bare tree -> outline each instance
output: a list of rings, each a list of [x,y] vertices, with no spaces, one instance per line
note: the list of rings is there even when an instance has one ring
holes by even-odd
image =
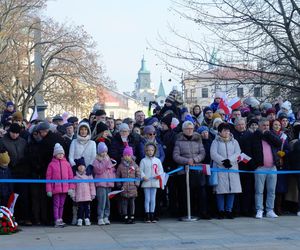
[[[299,2],[292,0],[213,0],[209,1],[193,0],[179,0],[174,2],[172,10],[185,20],[190,21],[191,26],[195,24],[195,34],[191,35],[181,33],[175,28],[171,28],[172,32],[183,41],[179,45],[160,36],[164,49],[153,48],[161,59],[171,67],[179,69],[197,77],[197,72],[207,69],[208,64],[218,67],[231,69],[243,75],[251,76],[244,79],[243,84],[252,84],[269,85],[273,88],[277,88],[299,94],[300,90],[300,9]],[[201,29],[200,34],[196,32],[197,27]]]
[[[0,69],[1,92],[0,98],[3,102],[8,99],[13,100],[19,109],[25,114],[33,103],[35,94],[39,91],[43,91],[46,99],[51,101],[50,96],[56,95],[55,99],[63,105],[67,103],[78,107],[79,100],[83,101],[83,91],[77,91],[84,86],[89,89],[100,84],[109,84],[108,78],[103,76],[105,75],[104,69],[98,62],[99,56],[95,49],[96,45],[91,36],[87,34],[83,27],[61,24],[55,22],[49,18],[44,18],[41,23],[34,15],[22,15],[23,12],[16,18],[10,18],[15,21],[14,30],[7,38],[7,44],[0,55],[1,60]],[[42,59],[40,63],[41,72],[36,72],[34,53],[38,49]],[[18,1],[6,1],[11,2],[30,3],[39,1]],[[41,38],[37,40],[35,36],[38,31]]]

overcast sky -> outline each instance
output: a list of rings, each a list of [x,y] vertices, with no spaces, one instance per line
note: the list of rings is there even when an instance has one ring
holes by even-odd
[[[167,94],[178,79],[173,79],[171,83],[167,80],[173,77],[162,64],[152,51],[147,49],[148,46],[147,41],[156,46],[157,44],[158,33],[167,36],[168,32],[167,24],[170,23],[178,22],[178,18],[169,9],[172,4],[170,0],[153,0],[149,1],[145,0],[84,0],[58,0],[54,1],[49,1],[46,14],[59,22],[70,22],[79,25],[83,25],[88,33],[92,35],[94,39],[97,43],[99,52],[103,55],[102,59],[105,63],[108,75],[111,79],[116,81],[119,90],[124,91],[133,90],[138,71],[140,67],[140,62],[144,54],[147,63],[147,67],[151,72],[151,78],[153,86],[158,90],[160,79],[160,74],[162,74],[165,89]]]

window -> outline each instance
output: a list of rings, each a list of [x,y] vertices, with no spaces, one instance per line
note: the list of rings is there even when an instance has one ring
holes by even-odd
[[[254,90],[254,97],[262,97],[262,91],[261,87],[255,87]]]
[[[208,88],[202,88],[202,98],[208,98]]]
[[[237,96],[239,97],[243,97],[244,96],[243,92],[243,88],[239,87],[241,88],[237,88]]]

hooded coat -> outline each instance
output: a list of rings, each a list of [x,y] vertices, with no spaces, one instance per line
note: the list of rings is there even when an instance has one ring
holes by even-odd
[[[238,170],[238,157],[241,153],[241,151],[238,143],[231,134],[229,140],[225,140],[218,134],[212,143],[210,152],[213,163],[213,167],[216,167],[222,169],[227,169],[223,165],[222,161],[229,158],[232,167],[229,169]],[[240,193],[242,192],[240,180],[239,173],[218,172],[218,184],[215,190],[217,194],[221,194]]]
[[[94,199],[96,195],[95,183],[91,182],[79,182],[81,183],[76,183],[75,190],[75,196],[74,200],[75,202],[79,202],[92,201],[93,197]],[[89,180],[94,178],[91,175],[81,174],[77,171],[75,176],[74,179],[79,180]]]
[[[76,165],[74,160],[82,157],[83,156],[87,167],[88,166],[94,163],[93,162],[96,156],[96,144],[95,142],[91,140],[91,131],[89,125],[86,123],[80,123],[77,130],[77,138],[72,141],[71,144],[69,152],[69,161],[72,166]],[[84,126],[88,128],[88,135],[85,137],[81,137],[79,134],[80,129],[83,125]]]

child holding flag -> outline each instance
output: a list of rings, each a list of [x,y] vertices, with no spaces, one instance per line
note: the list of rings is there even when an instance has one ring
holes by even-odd
[[[157,188],[162,187],[162,183],[161,176],[163,173],[163,169],[161,161],[155,157],[155,155],[157,148],[155,144],[149,141],[145,146],[145,157],[141,160],[140,164],[141,178],[143,179],[142,186],[144,190],[145,199],[144,203],[146,216],[145,220],[147,224],[151,222],[156,223],[154,216],[155,206],[156,194]]]
[[[135,199],[138,195],[137,189],[141,181],[136,180],[136,181],[116,183],[118,184],[116,185],[124,190],[121,194],[122,200],[121,205],[122,209],[122,213],[124,217],[124,222],[127,224],[135,224]],[[140,168],[135,162],[133,158],[133,151],[132,147],[126,146],[123,152],[123,157],[121,162],[118,167],[116,176],[119,178],[133,178],[140,179]]]

